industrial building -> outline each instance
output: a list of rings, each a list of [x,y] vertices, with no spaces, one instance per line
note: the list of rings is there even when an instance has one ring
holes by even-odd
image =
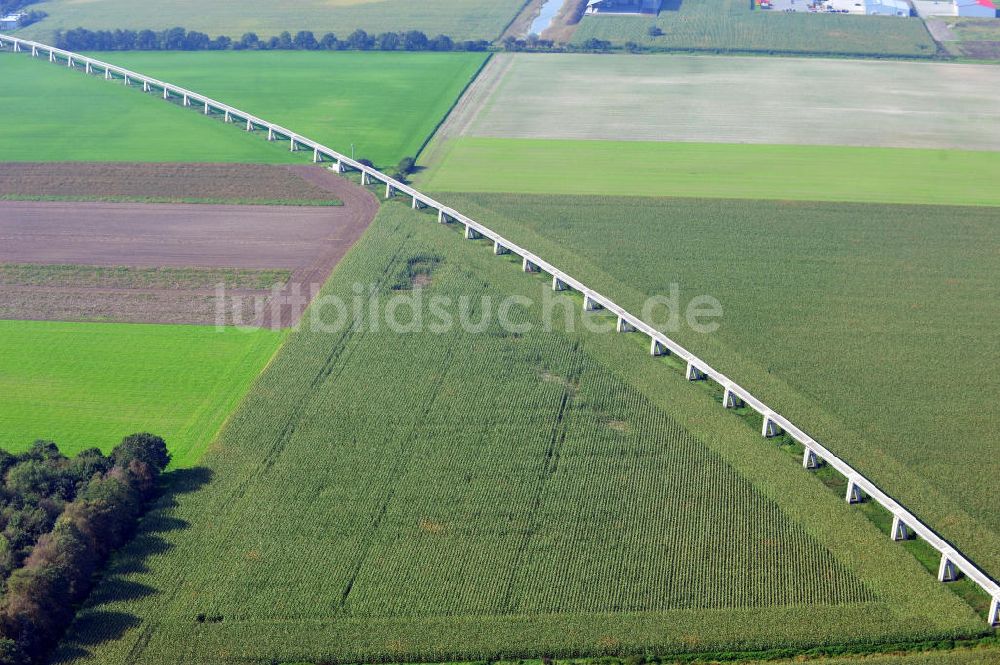
[[[997,8],[992,0],[953,0],[954,16],[980,18],[997,18]]]
[[[6,16],[0,17],[0,30],[7,31],[17,29],[21,24],[23,17],[23,13],[14,13]]]
[[[864,5],[865,13],[869,15],[896,16],[909,17],[911,14],[911,6],[904,0],[865,0]]]
[[[662,4],[662,0],[588,0],[585,14],[591,15],[610,14],[656,14],[660,11]]]

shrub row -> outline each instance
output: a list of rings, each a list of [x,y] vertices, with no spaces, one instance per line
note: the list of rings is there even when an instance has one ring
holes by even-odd
[[[73,617],[76,605],[86,597],[96,573],[112,551],[126,542],[155,490],[158,477],[171,458],[162,439],[147,433],[126,437],[107,458],[97,449],[86,450],[71,460],[62,455],[53,442],[37,442],[29,452],[16,456],[0,451],[0,467],[3,471],[3,540],[11,567],[0,604],[0,665],[24,665],[42,662]],[[47,532],[36,535],[46,524],[52,525]]]
[[[330,32],[318,38],[310,31],[301,31],[293,35],[287,31],[267,39],[260,38],[256,33],[248,32],[237,41],[225,36],[212,37],[202,32],[176,27],[158,32],[151,30],[92,30],[77,28],[65,32],[57,30],[55,43],[58,48],[77,51],[88,50],[120,51],[137,50],[181,50],[190,51],[213,50],[332,50],[433,51],[486,51],[490,43],[484,40],[455,41],[445,34],[430,38],[422,31],[392,32],[370,35],[363,30],[356,30],[343,40]]]

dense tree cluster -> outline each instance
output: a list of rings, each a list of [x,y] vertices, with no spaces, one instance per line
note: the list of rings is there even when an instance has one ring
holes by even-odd
[[[204,33],[177,27],[157,32],[150,30],[102,30],[94,31],[82,28],[56,32],[56,47],[74,51],[89,50],[125,51],[130,50],[181,50],[190,51],[213,50],[321,50],[446,51],[485,51],[489,46],[489,42],[482,40],[455,41],[445,34],[430,38],[421,31],[392,32],[370,35],[363,30],[356,30],[344,39],[339,39],[334,33],[327,33],[318,38],[310,31],[301,31],[293,35],[287,31],[265,40],[250,31],[237,40],[224,36],[211,37]]]
[[[71,459],[61,454],[55,443],[39,441],[29,451],[15,456],[0,450],[0,528],[0,569],[4,594],[0,603],[0,665],[23,665],[42,661],[73,616],[75,606],[87,595],[95,573],[111,552],[125,542],[155,490],[158,477],[171,459],[162,438],[147,434],[138,434],[126,438],[107,457],[97,449],[86,450]]]

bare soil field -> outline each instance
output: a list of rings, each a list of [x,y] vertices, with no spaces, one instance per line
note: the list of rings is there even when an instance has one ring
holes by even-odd
[[[377,201],[368,191],[319,167],[290,167],[289,173],[308,187],[325,191],[345,204],[337,207],[314,207],[0,201],[0,264],[9,264],[0,269],[0,318],[63,320],[106,320],[169,323],[236,323],[274,327],[295,325],[307,303],[302,301],[283,305],[278,301],[299,293],[310,297],[327,278],[335,265],[366,229],[377,210]],[[218,309],[214,285],[226,283],[228,296],[241,296]],[[269,286],[284,283],[283,290],[275,294]],[[85,267],[101,266],[115,270],[89,270]]]
[[[295,167],[249,164],[135,163],[0,163],[0,199],[124,200],[170,202],[217,202],[300,205],[337,205],[341,202],[327,189],[305,179]]]

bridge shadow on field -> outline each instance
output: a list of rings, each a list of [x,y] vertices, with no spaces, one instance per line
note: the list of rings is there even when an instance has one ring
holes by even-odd
[[[65,663],[91,655],[91,648],[103,643],[120,639],[128,632],[141,626],[142,621],[138,616],[119,610],[120,606],[161,593],[160,590],[138,581],[137,577],[149,571],[147,558],[167,552],[174,546],[163,537],[168,533],[189,528],[188,523],[171,515],[177,505],[177,496],[195,492],[211,481],[212,473],[208,468],[197,468],[173,470],[163,476],[164,490],[139,524],[135,535],[120,551],[113,555],[91,593],[78,611],[74,620],[49,662],[54,664]]]

